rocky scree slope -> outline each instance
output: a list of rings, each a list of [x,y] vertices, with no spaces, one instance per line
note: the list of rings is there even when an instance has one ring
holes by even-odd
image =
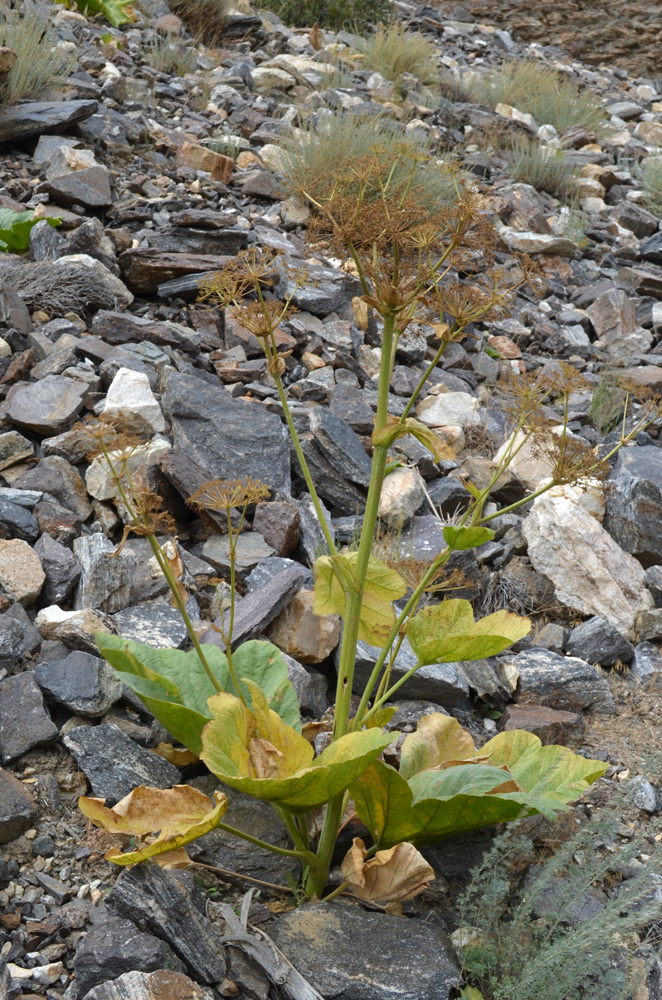
[[[255,337],[196,300],[202,278],[247,246],[278,250],[295,265],[308,260],[310,278],[294,297],[299,310],[281,329],[287,389],[316,482],[339,541],[350,544],[360,524],[366,489],[380,340],[378,330],[357,326],[351,306],[356,284],[330,260],[308,259],[304,235],[309,210],[288,192],[282,172],[282,144],[306,118],[346,112],[384,115],[425,137],[440,160],[453,148],[501,231],[503,261],[520,248],[534,254],[548,282],[544,298],[519,296],[510,315],[444,355],[417,415],[448,441],[456,457],[439,465],[407,438],[394,448],[403,465],[387,481],[380,514],[404,553],[425,563],[441,544],[443,521],[467,501],[460,476],[483,481],[510,429],[495,386],[507,372],[552,371],[563,358],[587,380],[572,398],[570,429],[593,447],[614,443],[613,416],[621,404],[614,372],[649,390],[662,392],[662,238],[659,219],[645,208],[636,162],[662,147],[662,100],[653,81],[586,66],[483,23],[400,6],[401,18],[437,42],[439,72],[461,84],[466,69],[485,71],[506,56],[538,59],[591,89],[605,106],[610,131],[600,143],[581,126],[561,134],[504,106],[499,113],[460,97],[436,100],[407,78],[399,101],[383,75],[356,68],[347,87],[328,86],[331,51],[355,51],[352,35],[324,33],[321,50],[273,16],[236,15],[220,54],[192,47],[193,62],[180,77],[154,70],[148,53],[160,34],[183,32],[164,4],[149,0],[139,21],[107,36],[107,27],[62,9],[53,17],[59,38],[77,54],[78,65],[60,94],[0,109],[4,154],[0,206],[62,217],[62,227],[34,226],[28,255],[0,257],[0,996],[59,998],[279,996],[257,967],[223,945],[195,875],[145,866],[120,874],[101,859],[108,840],[86,829],[75,800],[88,790],[112,804],[140,783],[165,787],[181,779],[181,771],[151,751],[168,736],[96,655],[93,632],[104,630],[158,646],[184,647],[187,637],[143,538],[131,538],[116,556],[123,523],[114,485],[98,462],[87,463],[77,425],[86,414],[118,413],[146,440],[131,459],[177,520],[191,615],[204,625],[219,615],[224,590],[212,582],[227,572],[227,540],[216,522],[200,519],[185,503],[201,481],[250,474],[269,484],[272,498],[258,505],[239,546],[238,635],[268,637],[284,651],[306,718],[319,718],[327,710],[340,631],[338,619],[311,615],[311,567],[322,539],[291,453],[274,388]],[[404,688],[392,726],[408,730],[429,710],[451,712],[483,740],[499,726],[522,727],[611,761],[596,795],[628,780],[636,794],[631,826],[644,828],[662,804],[656,787],[638,774],[644,749],[615,741],[623,704],[662,674],[662,460],[658,422],[619,455],[604,486],[558,490],[528,510],[499,518],[495,540],[461,559],[463,590],[479,611],[505,607],[535,616],[533,636],[497,660],[426,666]],[[426,852],[440,877],[434,892],[408,904],[410,920],[392,929],[391,917],[340,906],[315,924],[315,955],[303,969],[323,996],[386,998],[397,981],[408,1000],[449,997],[457,969],[445,932],[457,926],[451,887],[489,840],[479,837]],[[581,234],[568,207],[525,183],[514,183],[504,151],[476,138],[494,128],[521,130],[577,167]],[[195,859],[276,884],[288,879],[281,860],[214,833],[190,850]],[[434,344],[434,331],[420,326],[401,341],[389,407],[400,413]],[[534,487],[550,470],[535,454],[523,452],[493,498],[498,507]],[[266,838],[282,836],[260,805],[233,797],[232,821]],[[301,933],[294,914],[273,920],[268,930],[292,956]],[[357,675],[368,673],[378,651],[363,645]],[[379,967],[367,970],[362,956],[379,939]],[[196,772],[184,778],[211,793],[215,782]],[[411,665],[406,643],[395,666],[396,675]],[[253,923],[273,916],[261,903],[250,912]],[[476,704],[501,712],[498,720],[473,711]],[[245,883],[220,877],[222,893]]]

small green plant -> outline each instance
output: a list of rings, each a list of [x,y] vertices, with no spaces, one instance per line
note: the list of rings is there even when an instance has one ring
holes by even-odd
[[[189,32],[196,41],[211,46],[217,45],[223,36],[227,23],[229,11],[233,5],[231,0],[172,0],[169,5],[173,13],[180,17]]]
[[[75,59],[72,54],[58,48],[58,37],[42,7],[27,4],[17,12],[8,12],[5,19],[0,25],[0,45],[8,47],[16,53],[17,60],[0,89],[2,101],[13,102],[28,98],[37,99],[47,90],[64,82],[75,66]]]
[[[418,79],[423,86],[427,87],[437,85],[441,74],[435,61],[439,51],[431,40],[419,32],[408,32],[398,23],[380,28],[367,37],[363,45],[366,67],[381,74],[386,79],[392,81],[397,89],[401,88],[403,78],[405,74],[410,74]]]
[[[640,172],[643,186],[645,206],[658,218],[662,217],[662,157],[658,156],[649,156],[644,161],[643,166]]]
[[[518,182],[528,183],[538,190],[544,191],[563,201],[568,198],[573,180],[577,173],[576,169],[566,158],[561,150],[552,150],[540,145],[536,141],[525,138],[516,138],[504,152],[504,156],[508,160],[513,179]]]
[[[149,63],[160,72],[181,77],[195,69],[197,59],[195,51],[184,43],[173,41],[170,37],[165,37],[152,42],[146,47],[145,54]]]
[[[308,873],[303,892],[307,899],[324,896],[336,842],[350,798],[374,842],[368,848],[357,838],[342,865],[344,880],[326,899],[350,888],[360,898],[399,902],[423,891],[434,875],[417,848],[459,833],[537,813],[552,817],[604,773],[607,765],[558,746],[544,746],[526,731],[502,731],[479,750],[454,718],[433,711],[402,742],[399,768],[383,762],[380,755],[400,734],[384,730],[396,708],[389,704],[405,682],[425,665],[495,656],[529,633],[531,622],[504,609],[476,620],[469,600],[436,597],[430,588],[457,552],[478,547],[495,537],[489,523],[502,512],[514,510],[557,485],[606,474],[610,455],[601,458],[567,430],[570,396],[586,383],[572,367],[560,364],[557,374],[512,376],[499,387],[515,424],[488,483],[480,488],[466,479],[467,508],[443,528],[444,545],[422,571],[405,576],[375,553],[379,504],[391,448],[402,436],[413,435],[439,462],[447,453],[445,444],[412,414],[417,399],[448,346],[464,340],[469,327],[500,314],[517,290],[537,280],[525,258],[506,275],[492,266],[498,240],[475,195],[449,206],[433,202],[414,182],[420,154],[376,147],[336,179],[328,198],[320,200],[301,190],[313,209],[308,236],[317,253],[347,261],[362,286],[356,309],[372,310],[381,331],[381,356],[370,484],[357,548],[339,549],[327,521],[300,441],[282,378],[287,364],[278,349],[276,331],[292,310],[292,299],[308,278],[305,270],[286,270],[287,298],[270,295],[275,271],[287,267],[279,255],[253,248],[237,256],[202,287],[202,298],[220,304],[261,342],[295,452],[327,546],[314,563],[314,610],[318,615],[339,614],[343,620],[332,729],[327,746],[318,756],[302,731],[298,703],[279,649],[267,642],[233,643],[233,603],[215,625],[223,644],[201,644],[187,615],[178,552],[160,546],[156,531],[172,530],[156,496],[132,481],[129,444],[100,427],[96,450],[117,485],[126,529],[147,537],[189,631],[193,650],[159,650],[107,634],[97,636],[98,649],[159,721],[227,786],[271,805],[291,838],[291,847],[274,847],[225,823],[228,797],[218,792],[213,803],[198,791],[181,785],[169,792],[139,787],[111,810],[97,799],[81,798],[80,807],[97,825],[141,838],[134,851],[107,855],[117,864],[128,864],[180,847],[214,826],[294,860]],[[389,414],[389,390],[399,340],[412,322],[435,323],[437,347],[400,416]],[[550,461],[551,477],[543,487],[498,512],[484,513],[488,498],[520,449],[533,436]],[[232,592],[236,541],[248,508],[264,495],[259,483],[244,480],[205,484],[191,500],[198,509],[226,518]],[[359,641],[380,649],[368,682],[358,686],[355,669]],[[660,412],[651,401],[611,450],[613,454]],[[396,680],[392,668],[406,636],[417,663]],[[545,433],[544,408],[556,404],[564,427],[560,434]]]
[[[389,21],[393,14],[392,0],[260,0],[258,6],[278,14],[285,24],[296,27],[311,27],[316,24],[329,29],[347,28],[360,33],[367,30],[376,23]]]
[[[593,392],[589,414],[590,420],[594,428],[602,435],[607,434],[617,426],[627,408],[628,397],[627,392],[618,378],[616,372],[607,370],[601,373],[600,380]]]
[[[24,212],[17,212],[4,208],[0,208],[0,251],[20,254],[28,250],[31,229],[41,220],[32,209]],[[46,221],[53,227],[60,225],[62,219],[49,217]]]
[[[618,820],[612,811],[605,817],[593,820],[544,860],[529,839],[502,834],[471,875],[471,882],[458,901],[460,928],[453,937],[460,947],[465,981],[470,982],[461,996],[467,1000],[584,1000],[590,996],[603,1000],[621,1000],[641,985],[641,964],[628,962],[628,955],[648,926],[660,923],[662,907],[654,887],[660,876],[658,859],[651,859],[636,878],[621,882],[621,869],[641,851],[651,854],[650,843],[636,840],[619,850],[602,850],[597,845],[617,843]],[[601,905],[593,889],[606,883],[611,886],[610,897]]]
[[[134,17],[131,7],[132,0],[57,0],[57,2],[62,3],[69,8],[73,3],[81,13],[87,16],[101,15],[114,27],[133,21]]]
[[[506,61],[499,69],[493,69],[487,76],[474,78],[470,86],[476,98],[494,107],[501,103],[513,106],[523,113],[531,114],[538,125],[551,124],[560,132],[572,126],[583,125],[586,129],[599,133],[604,126],[604,111],[591,92],[581,90],[572,79],[547,67],[534,59]]]

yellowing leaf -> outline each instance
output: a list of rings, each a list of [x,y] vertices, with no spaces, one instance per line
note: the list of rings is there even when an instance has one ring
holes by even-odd
[[[494,530],[484,527],[460,526],[447,525],[443,530],[443,535],[446,542],[451,549],[456,550],[463,550],[475,548],[493,539],[495,534]]]
[[[350,849],[340,866],[344,880],[349,884],[356,895],[365,900],[380,900],[392,902],[401,902],[412,898],[426,890],[435,878],[434,870],[411,843],[401,843],[387,850],[378,851],[370,861],[365,860],[367,853],[364,842],[359,838],[354,838]]]
[[[411,620],[407,628],[407,636],[420,664],[424,664],[481,659],[498,654],[515,642],[527,635],[531,627],[531,621],[504,610],[474,622],[472,607],[469,601],[461,599],[447,599],[438,604],[425,608]]]
[[[436,767],[450,761],[461,760],[471,758],[475,753],[475,746],[469,733],[460,726],[456,719],[439,713],[432,713],[421,718],[418,723],[416,732],[408,735],[403,742],[401,754],[400,773],[406,780],[421,771]]]
[[[179,768],[187,766],[198,761],[198,756],[191,751],[185,748],[175,747],[171,744],[166,742],[161,742],[151,751]]]
[[[395,612],[391,603],[405,595],[406,583],[399,574],[374,557],[370,557],[367,572],[360,616],[359,639],[376,646],[382,646],[395,622]],[[320,615],[338,613],[344,617],[346,606],[346,594],[358,591],[355,574],[358,552],[350,552],[332,556],[323,556],[316,560],[314,567],[315,581],[313,606],[315,613]]]
[[[201,756],[208,768],[227,785],[263,800],[273,802],[294,813],[303,813],[322,805],[341,792],[376,759],[389,743],[400,734],[394,733],[385,734],[375,729],[347,734],[331,744],[319,757],[315,758],[312,746],[305,738],[285,724],[267,705],[256,690],[252,690],[254,715],[232,695],[218,694],[208,700],[213,717],[202,732],[203,752]]]
[[[165,559],[169,566],[176,584],[177,590],[180,598],[185,605],[188,598],[188,593],[181,579],[184,573],[184,565],[177,544],[176,540],[168,540],[162,547],[162,552]],[[173,594],[170,602],[173,607],[177,607],[177,602]]]
[[[123,833],[141,838],[157,834],[149,843],[134,851],[125,854],[114,848],[104,856],[119,865],[133,864],[154,856],[175,851],[217,826],[228,807],[228,798],[223,794],[214,792],[216,805],[212,806],[208,797],[202,792],[188,785],[178,785],[166,790],[142,786],[137,787],[112,808],[105,807],[105,799],[82,797],[78,800],[79,808],[95,825],[109,833]]]
[[[432,454],[436,462],[444,460],[452,460],[456,457],[454,452],[447,444],[437,437],[431,429],[414,418],[401,419],[392,415],[389,415],[384,426],[378,430],[373,431],[372,438],[372,445],[390,447],[397,439],[405,435],[410,434],[419,440]]]

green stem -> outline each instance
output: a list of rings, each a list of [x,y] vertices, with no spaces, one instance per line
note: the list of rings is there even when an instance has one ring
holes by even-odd
[[[340,895],[346,891],[349,887],[349,883],[344,881],[339,885],[339,886],[325,897],[324,896],[323,902],[327,902],[332,900]]]
[[[247,841],[258,847],[280,855],[295,858],[300,861],[303,866],[313,867],[316,871],[318,867],[316,857],[312,852],[308,852],[278,847],[222,822],[217,824],[218,828],[234,836],[238,837]]]
[[[301,852],[305,852],[307,847],[302,837],[296,821],[292,815],[280,807],[276,804],[272,802],[272,807],[278,815],[289,834],[297,850]]]

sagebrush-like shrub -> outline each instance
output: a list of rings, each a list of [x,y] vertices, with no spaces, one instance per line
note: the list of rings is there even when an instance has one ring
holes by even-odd
[[[20,7],[20,12],[10,12],[4,22],[0,24],[0,45],[9,47],[17,54],[17,61],[2,88],[1,98],[7,102],[13,102],[26,98],[38,99],[45,91],[62,83],[74,69],[75,60],[72,54],[57,48],[58,38],[44,10],[36,5],[27,3]]]
[[[405,74],[410,74],[418,78],[424,86],[432,86],[438,83],[440,73],[435,60],[438,50],[432,41],[419,32],[408,32],[400,24],[393,24],[387,27],[381,27],[367,38],[364,45],[366,67],[381,74],[385,78],[399,85]]]
[[[576,169],[565,157],[561,150],[554,150],[541,146],[536,142],[523,137],[515,140],[508,149],[504,150],[504,155],[509,163],[512,176],[515,181],[529,184],[538,190],[542,190],[562,200],[569,195],[572,182],[577,173]]]

